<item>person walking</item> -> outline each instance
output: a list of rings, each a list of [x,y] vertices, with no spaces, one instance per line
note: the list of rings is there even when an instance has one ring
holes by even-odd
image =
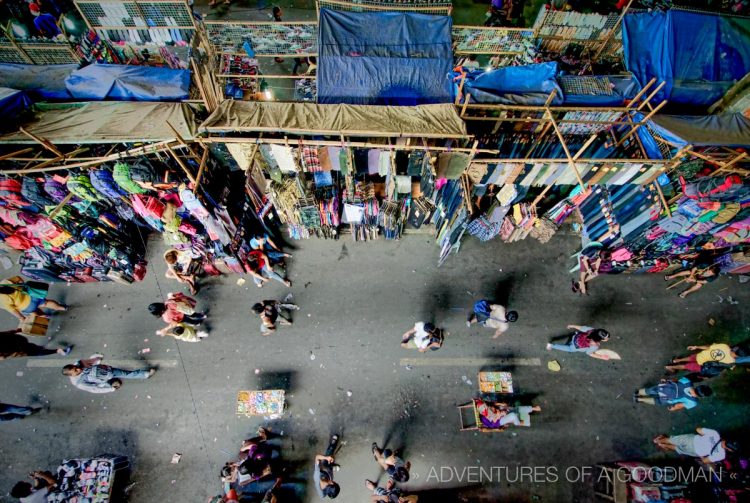
[[[734,443],[729,443],[721,437],[718,431],[708,428],[698,427],[695,434],[687,434],[668,436],[663,434],[655,437],[653,441],[660,450],[677,452],[675,453],[696,458],[705,464],[710,464],[719,462],[725,459],[726,455],[726,451],[735,451],[737,447]]]
[[[67,306],[54,300],[47,299],[47,294],[48,288],[44,288],[44,284],[36,285],[24,282],[20,277],[13,277],[0,282],[0,308],[4,309],[23,322],[32,314],[43,315],[42,309],[47,309],[59,312],[67,311]]]
[[[425,352],[429,349],[436,350],[443,346],[444,335],[441,330],[436,327],[433,323],[425,322],[417,322],[412,329],[409,330],[402,335],[401,348],[416,348],[421,352]]]
[[[479,300],[474,304],[472,313],[467,320],[467,327],[471,327],[472,324],[478,323],[487,328],[494,328],[495,332],[492,338],[497,338],[509,328],[509,323],[518,321],[518,313],[515,311],[507,311],[504,306],[497,304],[492,304],[487,300]]]
[[[698,398],[708,397],[712,395],[712,389],[706,385],[695,385],[685,377],[678,379],[662,379],[658,385],[647,388],[642,388],[636,391],[633,398],[636,403],[667,406],[669,411],[675,411],[685,409],[692,409],[698,405]]]
[[[338,446],[339,436],[335,433],[331,438],[324,455],[316,455],[313,475],[314,485],[317,493],[320,498],[327,498],[334,499],[340,494],[340,487],[334,480],[333,473],[335,460],[334,455]]]
[[[365,483],[366,488],[372,491],[371,502],[376,503],[415,503],[419,500],[417,495],[406,495],[400,488],[396,487],[395,483],[392,479],[388,479],[385,487],[380,487],[374,482],[370,480],[366,480]]]
[[[0,332],[0,360],[12,358],[45,356],[54,354],[65,355],[69,354],[72,350],[72,346],[68,346],[56,349],[49,349],[29,342],[24,336],[20,335],[21,329],[12,330]]]
[[[266,336],[276,331],[277,325],[283,325],[288,326],[292,325],[292,321],[285,316],[282,315],[282,311],[295,311],[300,309],[295,304],[273,300],[265,300],[260,303],[256,303],[252,307],[253,312],[259,315],[261,319],[260,331],[262,335]]]
[[[714,343],[714,344],[699,346],[694,345],[686,347],[690,351],[699,351],[686,357],[678,358],[673,359],[670,365],[665,367],[668,371],[673,372],[685,370],[690,372],[699,373],[703,365],[709,362],[715,362],[730,365],[735,363],[736,355],[733,350],[728,344],[722,343]]]
[[[559,344],[547,343],[546,350],[556,350],[566,352],[584,352],[588,355],[595,358],[607,360],[608,357],[597,354],[601,343],[609,340],[610,336],[609,332],[603,329],[586,326],[568,325],[567,328],[575,331],[571,334],[569,342],[565,344]]]
[[[163,303],[153,303],[148,306],[149,313],[157,317],[161,317],[166,323],[171,324],[185,323],[196,326],[201,325],[207,317],[205,313],[196,311],[197,301],[193,298],[180,293],[173,293],[171,292],[167,294],[167,300]]]
[[[274,271],[270,264],[270,260],[266,254],[259,250],[253,250],[248,253],[247,260],[247,268],[258,288],[261,288],[269,279],[273,279],[289,287],[293,286],[291,282],[285,279],[280,275]]]
[[[377,443],[374,442],[371,447],[374,458],[385,471],[389,478],[395,482],[402,483],[409,481],[409,471],[411,464],[405,461],[395,452],[390,449],[380,449]]]
[[[148,379],[156,373],[156,369],[152,368],[148,369],[130,370],[121,369],[102,364],[103,354],[94,354],[88,359],[79,360],[74,364],[64,366],[62,370],[63,375],[68,376],[72,385],[84,391],[92,393],[105,393],[114,392],[122,386],[122,379]]]
[[[0,422],[5,422],[23,419],[41,411],[43,407],[33,407],[14,405],[12,404],[0,403]]]

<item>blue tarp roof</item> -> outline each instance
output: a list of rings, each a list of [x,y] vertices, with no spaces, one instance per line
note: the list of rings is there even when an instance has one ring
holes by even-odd
[[[328,104],[412,105],[451,102],[451,89],[448,77],[453,64],[451,29],[451,17],[401,12],[346,12],[320,9],[319,26],[318,103]]]
[[[471,101],[479,103],[491,103],[511,105],[543,105],[552,91],[557,91],[552,105],[561,105],[563,101],[563,94],[557,83],[556,78],[558,67],[556,62],[544,63],[519,66],[512,66],[486,72],[473,72],[467,76],[464,86],[464,94],[471,94]]]
[[[0,116],[4,119],[14,119],[32,104],[32,100],[22,91],[8,88],[0,87]]]
[[[160,101],[177,101],[189,98],[190,71],[165,68],[121,65],[101,65],[97,64],[85,67],[72,73],[66,80],[67,89],[74,98],[80,100]]]
[[[626,14],[623,25],[623,42],[626,66],[641,82],[645,83],[654,78],[667,83],[657,96],[657,100],[667,99],[672,103],[700,106],[708,106],[723,96],[732,85],[750,71],[750,19],[727,17],[717,15],[671,10],[665,12],[642,12]]]
[[[68,100],[72,98],[65,86],[65,79],[78,68],[78,64],[53,65],[0,64],[0,87],[6,87],[24,91],[32,98],[39,101],[48,100]]]

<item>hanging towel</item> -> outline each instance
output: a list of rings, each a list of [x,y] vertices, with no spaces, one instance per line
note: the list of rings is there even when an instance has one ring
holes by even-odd
[[[291,174],[297,172],[297,167],[292,149],[293,148],[285,146],[273,144],[270,147],[272,156],[276,161],[280,170],[284,173]]]
[[[368,174],[375,175],[379,174],[380,164],[380,156],[382,151],[378,149],[370,149],[368,152]]]
[[[382,176],[386,176],[391,170],[391,157],[390,152],[386,151],[380,151],[378,175]]]
[[[333,185],[332,175],[331,171],[321,171],[313,173],[313,174],[316,187],[324,187]]]
[[[341,155],[342,149],[339,147],[327,147],[329,160],[330,160],[331,168],[334,171],[341,171]]]
[[[302,163],[305,171],[313,173],[323,171],[318,155],[318,149],[310,146],[303,146],[301,150],[302,150]],[[330,169],[326,170],[330,172]]]
[[[321,171],[332,171],[332,161],[331,152],[328,147],[320,147],[318,150],[318,158]]]

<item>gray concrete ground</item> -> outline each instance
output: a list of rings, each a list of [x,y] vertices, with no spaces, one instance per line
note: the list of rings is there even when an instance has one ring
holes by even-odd
[[[65,341],[76,345],[71,356],[19,359],[1,362],[2,402],[22,404],[35,400],[50,400],[50,412],[0,426],[0,491],[3,495],[31,470],[54,468],[61,459],[110,452],[127,454],[134,464],[132,502],[202,502],[219,491],[219,471],[224,462],[233,459],[241,441],[263,424],[282,434],[278,441],[299,497],[290,501],[316,501],[310,482],[313,455],[324,450],[330,432],[340,432],[345,442],[337,457],[342,469],[335,474],[343,489],[338,501],[353,503],[369,501],[363,480],[380,475],[370,453],[371,441],[405,447],[405,458],[413,462],[412,479],[405,487],[422,495],[421,501],[593,501],[590,479],[568,483],[583,467],[616,459],[658,456],[649,440],[660,432],[685,432],[700,424],[735,433],[745,426],[749,409],[743,398],[748,375],[737,369],[716,384],[717,394],[694,410],[675,413],[631,402],[632,391],[663,376],[662,366],[688,344],[748,338],[748,292],[735,278],[723,278],[684,301],[665,289],[662,276],[612,276],[594,280],[589,298],[570,293],[569,256],[576,248],[577,236],[557,234],[546,246],[530,239],[516,244],[466,242],[459,254],[437,269],[437,250],[430,235],[414,235],[397,242],[308,241],[299,243],[289,270],[295,300],[301,307],[293,325],[263,338],[249,305],[263,299],[282,298],[290,291],[276,282],[259,290],[250,281],[238,287],[236,275],[206,281],[198,296],[202,307],[210,308],[211,337],[194,345],[153,335],[160,325],[144,307],[179,287],[163,277],[164,266],[156,259],[143,282],[129,287],[113,284],[53,285],[51,295],[71,304],[70,312],[53,320],[51,345]],[[518,391],[544,408],[530,427],[489,434],[459,431],[457,407],[477,394],[476,373],[482,368],[511,368]],[[61,365],[99,351],[123,365],[160,364],[160,371],[147,382],[130,381],[113,394],[93,395],[74,389],[60,373]],[[609,347],[622,355],[622,362],[604,362],[577,355],[545,352],[547,339],[564,334],[569,323],[607,327],[614,335]],[[281,387],[287,390],[289,408],[284,419],[267,422],[234,414],[237,390]],[[491,340],[491,330],[465,327],[466,310],[482,296],[505,301],[520,313],[520,320],[501,339]],[[425,355],[399,347],[399,336],[417,320],[433,320],[450,332],[442,349]],[[558,483],[517,481],[517,466],[555,467]],[[562,372],[554,374],[545,367],[551,357],[561,362]],[[482,466],[494,479],[476,484],[477,471]],[[151,257],[160,258],[161,243],[151,242]],[[0,312],[3,327],[16,326],[10,316]],[[169,464],[175,452],[183,453],[180,464]]]

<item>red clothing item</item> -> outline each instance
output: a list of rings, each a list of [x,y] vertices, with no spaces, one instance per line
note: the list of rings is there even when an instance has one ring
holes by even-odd
[[[166,311],[163,313],[162,318],[166,323],[179,323],[183,321],[185,314],[192,314],[197,303],[194,299],[181,293],[170,293],[165,303]]]
[[[248,264],[254,272],[258,273],[265,267],[265,263],[264,254],[258,250],[254,250],[248,253]]]

